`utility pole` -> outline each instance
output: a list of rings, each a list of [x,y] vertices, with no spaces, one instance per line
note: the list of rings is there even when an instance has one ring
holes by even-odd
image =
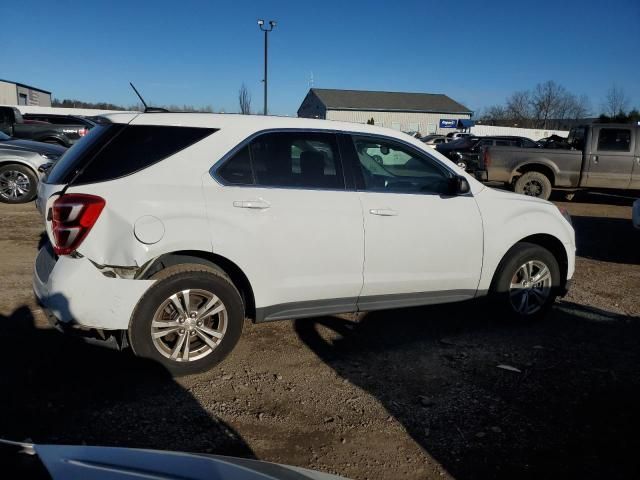
[[[267,23],[269,23],[269,28],[265,28],[265,21],[260,18],[257,22],[259,26],[260,30],[264,32],[264,80],[263,78],[264,86],[264,115],[268,115],[268,33],[271,32],[276,25],[276,21],[271,20]]]

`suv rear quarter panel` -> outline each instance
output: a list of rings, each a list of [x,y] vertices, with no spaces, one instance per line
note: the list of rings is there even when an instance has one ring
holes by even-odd
[[[75,185],[68,188],[68,193],[86,193],[100,196],[106,199],[106,205],[98,220],[78,251],[96,263],[103,265],[128,266],[140,266],[161,254],[184,250],[212,251],[205,205],[202,189],[202,178],[222,155],[232,148],[246,132],[225,130],[224,134],[216,132],[197,143],[143,170],[115,180],[84,185]],[[164,233],[159,241],[149,244],[137,240],[134,230],[137,221],[150,215],[162,223]]]

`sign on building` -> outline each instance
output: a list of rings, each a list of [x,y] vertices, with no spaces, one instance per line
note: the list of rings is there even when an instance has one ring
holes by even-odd
[[[458,120],[456,119],[440,119],[440,123],[439,124],[440,128],[456,128],[457,126]]]

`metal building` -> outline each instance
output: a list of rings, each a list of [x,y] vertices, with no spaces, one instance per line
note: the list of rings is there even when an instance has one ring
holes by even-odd
[[[29,105],[51,107],[51,92],[20,83],[0,79],[0,105]]]
[[[373,119],[374,124],[407,132],[417,131],[422,135],[434,133],[445,133],[468,127],[472,124],[470,120],[473,112],[463,105],[443,94],[392,92],[326,89],[311,88],[298,110],[298,117],[336,120],[359,123],[367,123]]]

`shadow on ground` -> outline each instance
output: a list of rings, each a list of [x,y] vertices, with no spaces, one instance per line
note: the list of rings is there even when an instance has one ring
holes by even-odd
[[[251,458],[254,454],[241,437],[221,420],[211,417],[185,389],[175,382],[165,369],[157,363],[138,359],[127,353],[89,345],[66,337],[55,330],[35,328],[32,312],[25,305],[6,317],[0,315],[0,343],[5,361],[0,364],[0,438],[19,440],[30,439],[37,443],[57,443],[146,448],[213,453]]]
[[[640,196],[640,192],[636,191],[627,191],[623,190],[615,191],[600,191],[600,192],[584,190],[578,190],[570,202],[573,203],[579,203],[603,205],[630,206],[632,205],[634,200]],[[566,201],[565,196],[567,193],[561,190],[556,190],[552,193],[551,200],[554,201]]]
[[[640,264],[640,232],[635,231],[630,220],[626,219],[588,216],[573,216],[572,221],[576,232],[577,256],[609,262],[629,264]]]
[[[378,399],[395,419],[402,424],[417,443],[457,479],[498,478],[639,478],[640,418],[640,318],[618,316],[563,301],[541,324],[519,325],[482,319],[482,312],[490,313],[485,304],[472,302],[467,304],[370,313],[357,322],[333,317],[296,321],[295,328],[300,338],[338,374]],[[498,364],[516,367],[519,372],[498,368]]]

